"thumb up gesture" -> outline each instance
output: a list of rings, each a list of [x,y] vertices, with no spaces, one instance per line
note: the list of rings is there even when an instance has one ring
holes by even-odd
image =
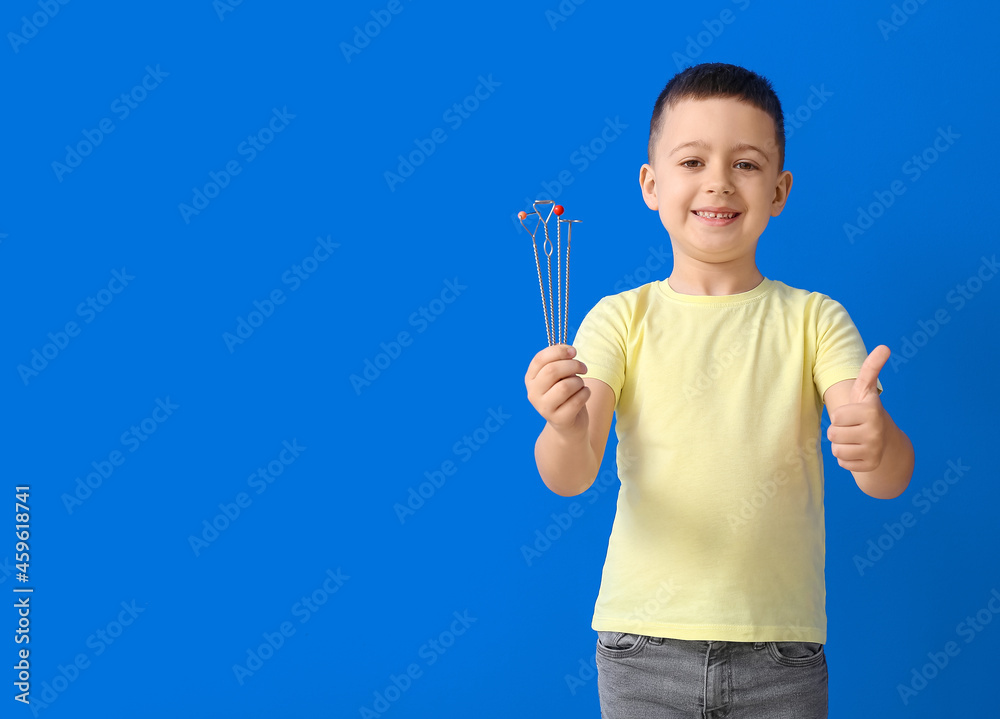
[[[880,371],[890,356],[890,349],[884,345],[879,345],[869,355],[864,362],[853,385],[848,403],[838,406],[830,416],[831,424],[826,433],[832,445],[832,452],[842,467],[850,471],[869,472],[874,470],[881,464],[886,448],[888,416],[879,398],[876,382]]]

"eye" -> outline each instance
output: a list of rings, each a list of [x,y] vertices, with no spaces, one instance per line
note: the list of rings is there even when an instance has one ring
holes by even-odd
[[[747,161],[742,161],[736,164],[738,168],[750,171],[760,169],[754,164]],[[695,160],[691,160],[683,161],[681,164],[682,167],[693,168],[698,164],[702,164],[700,160]],[[747,167],[740,167],[745,166]]]

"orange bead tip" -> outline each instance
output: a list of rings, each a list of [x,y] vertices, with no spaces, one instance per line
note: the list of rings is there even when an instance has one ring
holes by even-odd
[[[522,220],[526,219],[527,215],[527,213],[523,210],[518,213],[518,217],[521,221]]]
[[[559,205],[555,205],[553,209],[554,214],[558,215],[556,216],[561,216],[564,212],[564,210],[563,206]]]

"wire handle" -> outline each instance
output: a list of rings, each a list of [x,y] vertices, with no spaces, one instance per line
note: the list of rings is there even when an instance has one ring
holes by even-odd
[[[565,219],[561,217],[564,213],[563,206],[554,204],[553,200],[536,200],[532,205],[532,212],[519,211],[518,217],[522,225],[531,237],[534,253],[548,344],[567,344],[568,320],[569,279],[572,225],[582,221],[577,219]],[[547,263],[548,293],[547,303],[536,238],[540,226],[544,236],[542,247]],[[561,223],[567,223],[567,244],[565,266],[565,286],[563,282],[562,271]],[[556,245],[554,249],[549,234],[548,222],[554,213],[556,217]],[[555,302],[553,298],[552,267],[552,258],[553,248],[556,253],[556,275]],[[526,220],[533,215],[538,217],[533,231],[529,229]],[[546,215],[539,206],[552,205]]]

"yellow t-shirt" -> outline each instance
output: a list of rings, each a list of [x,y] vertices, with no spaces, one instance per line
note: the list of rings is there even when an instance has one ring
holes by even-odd
[[[603,299],[584,317],[573,343],[590,376],[608,384],[615,393],[618,474],[621,486],[592,626],[595,631],[617,631],[689,640],[826,642],[824,484],[820,431],[823,392],[835,382],[856,377],[867,355],[862,338],[844,307],[824,294],[802,290],[766,278],[751,291],[721,296],[679,294],[663,279]]]

